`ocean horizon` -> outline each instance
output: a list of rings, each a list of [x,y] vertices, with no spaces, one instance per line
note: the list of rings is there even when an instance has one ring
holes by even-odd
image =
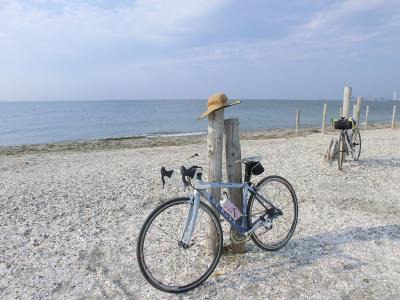
[[[38,101],[0,102],[0,146],[12,146],[30,144],[58,143],[62,142],[124,137],[201,134],[207,132],[207,119],[197,120],[198,116],[207,109],[207,101],[203,99],[185,100],[97,100],[75,101]],[[260,131],[272,129],[280,129],[295,128],[296,109],[300,109],[300,127],[320,127],[322,122],[322,109],[324,103],[328,103],[327,124],[331,118],[338,116],[343,101],[337,100],[263,100],[241,100],[241,104],[225,109],[225,118],[239,118],[241,131]],[[363,101],[360,121],[364,122],[366,105],[370,105],[369,123],[391,123],[392,112],[395,101],[386,100],[384,101]]]

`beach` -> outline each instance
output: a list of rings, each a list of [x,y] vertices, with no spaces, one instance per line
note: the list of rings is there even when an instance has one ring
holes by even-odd
[[[207,167],[206,135],[109,139],[55,144],[7,147],[0,148],[0,299],[78,298],[165,299],[187,298],[192,299],[244,299],[248,298],[301,299],[400,299],[400,131],[377,127],[370,130],[361,130],[362,146],[360,161],[346,161],[341,172],[335,163],[324,162],[324,154],[331,138],[338,136],[338,132],[330,131],[324,136],[315,129],[302,129],[299,135],[290,130],[280,130],[264,132],[250,132],[242,135],[242,157],[262,155],[266,175],[281,175],[292,184],[299,200],[299,221],[293,237],[285,247],[277,252],[263,252],[250,241],[246,243],[246,253],[242,255],[229,254],[222,256],[217,269],[219,276],[212,276],[199,288],[179,296],[163,293],[155,289],[143,279],[136,261],[136,239],[144,219],[157,205],[170,198],[188,194],[169,186],[162,190],[159,171],[162,165],[169,169],[195,164]],[[229,228],[224,224],[224,239],[229,243]],[[257,176],[254,181],[260,181],[263,176]],[[200,156],[190,158],[195,152]]]

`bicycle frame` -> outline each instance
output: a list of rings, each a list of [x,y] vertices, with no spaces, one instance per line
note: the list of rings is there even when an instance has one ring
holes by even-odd
[[[349,136],[348,131],[349,130],[346,129],[342,130],[342,132],[343,133],[345,137],[346,147],[346,151],[347,155],[349,152],[349,148],[352,152],[353,150],[353,146]]]
[[[248,198],[249,194],[253,194],[255,198],[260,202],[260,204],[266,208],[266,203],[272,208],[277,209],[271,201],[259,194],[254,186],[251,186],[247,183],[227,183],[219,182],[215,183],[198,180],[195,180],[193,197],[191,197],[191,204],[181,241],[184,245],[188,245],[194,231],[201,197],[205,198],[232,226],[236,231],[242,234],[247,235],[253,232],[266,223],[265,214],[261,216],[249,226],[247,207]],[[243,191],[243,209],[241,221],[240,223],[232,217],[207,190],[211,188],[242,189]]]

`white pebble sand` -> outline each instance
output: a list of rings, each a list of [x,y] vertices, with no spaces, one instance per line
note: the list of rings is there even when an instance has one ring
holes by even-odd
[[[196,152],[201,156],[192,162],[206,166],[207,153],[203,137],[195,137],[198,143],[175,146],[132,148],[97,147],[93,150],[75,148],[50,151],[35,150],[29,151],[0,151],[0,299],[85,298],[159,299],[163,298],[224,299],[270,298],[287,299],[367,299],[400,299],[400,130],[376,129],[361,132],[362,148],[360,161],[345,161],[343,172],[338,171],[336,162],[331,164],[323,162],[323,156],[330,139],[338,133],[323,135],[317,133],[299,137],[268,139],[247,139],[242,141],[242,156],[262,155],[266,175],[281,175],[291,182],[299,200],[299,222],[292,240],[279,252],[262,252],[249,240],[246,255],[224,255],[216,269],[223,275],[211,277],[199,288],[179,296],[164,293],[155,289],[144,280],[137,265],[135,249],[138,232],[147,214],[161,202],[178,194],[174,188],[161,189],[159,170],[162,165],[172,169],[190,163],[189,157]],[[230,232],[224,231],[225,239]]]

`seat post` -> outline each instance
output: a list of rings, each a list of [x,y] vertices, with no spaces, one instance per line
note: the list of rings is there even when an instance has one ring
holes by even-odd
[[[251,178],[251,172],[249,164],[245,163],[245,171],[244,182],[250,182]]]

